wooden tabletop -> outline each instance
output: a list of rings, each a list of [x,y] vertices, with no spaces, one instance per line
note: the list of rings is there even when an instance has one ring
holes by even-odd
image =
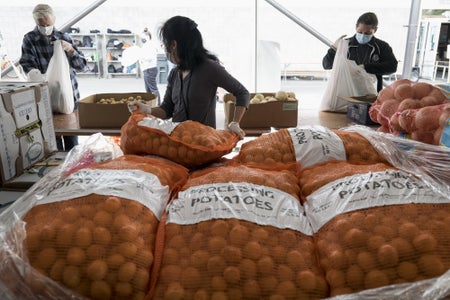
[[[87,135],[91,135],[98,132],[108,136],[120,136],[120,128],[115,129],[83,128],[79,127],[78,110],[76,110],[70,114],[54,114],[53,119],[55,131],[56,135],[74,135],[78,136]],[[349,126],[355,124],[354,122],[347,117],[345,113],[321,112],[313,110],[299,110],[298,126],[311,125],[320,125],[332,129],[337,129]],[[271,128],[243,128],[247,136],[258,136],[262,134],[270,132]]]
[[[56,135],[61,135],[68,136],[72,135],[74,136],[91,135],[99,132],[104,135],[111,136],[120,136],[120,128],[114,129],[84,128],[80,128],[78,116],[78,110],[76,110],[70,114],[53,114],[53,120],[55,132]]]

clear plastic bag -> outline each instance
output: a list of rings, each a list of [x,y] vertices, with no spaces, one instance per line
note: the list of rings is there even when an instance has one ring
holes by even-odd
[[[376,87],[375,89],[376,80],[375,76],[366,72],[363,67],[356,65],[355,61],[347,59],[348,45],[348,40],[341,39],[339,42],[331,73],[330,78],[322,99],[320,110],[323,111],[346,112],[348,102],[338,98],[339,96],[346,97],[352,97],[363,96],[371,94],[376,94]]]
[[[61,40],[54,41],[54,52],[52,57],[50,60],[46,74],[47,81],[49,86],[52,111],[58,113],[69,114],[73,112],[75,103],[74,100],[72,85],[70,77],[70,67],[65,53],[62,47]]]

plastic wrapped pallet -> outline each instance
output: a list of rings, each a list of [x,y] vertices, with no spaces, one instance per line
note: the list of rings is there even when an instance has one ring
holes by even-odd
[[[330,295],[350,294],[364,290],[404,283],[419,281],[442,275],[450,268],[450,254],[449,250],[450,236],[446,230],[450,219],[450,199],[449,195],[423,180],[405,171],[389,169],[378,171],[376,165],[372,172],[347,176],[326,183],[307,197],[304,205],[306,214],[312,225],[320,263],[326,274],[326,278],[330,288]]]
[[[23,261],[28,260],[31,266],[41,274],[66,288],[65,294],[59,294],[56,298],[49,297],[29,283],[18,278],[11,290],[29,290],[37,295],[52,299],[70,298],[72,294],[84,296],[93,299],[122,299],[126,297],[137,299],[144,299],[148,293],[156,233],[160,218],[172,192],[181,187],[188,178],[187,168],[161,158],[150,158],[131,155],[126,155],[98,163],[89,164],[85,161],[64,164],[70,169],[59,170],[62,176],[55,176],[56,180],[42,181],[43,188],[21,200],[17,200],[11,208],[25,223],[25,246],[17,245],[23,248]],[[80,151],[81,157],[89,157],[88,152]],[[34,280],[41,283],[45,282],[32,276]]]

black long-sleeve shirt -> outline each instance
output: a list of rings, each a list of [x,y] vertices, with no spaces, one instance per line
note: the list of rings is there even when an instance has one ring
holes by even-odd
[[[236,97],[236,106],[243,106],[248,108],[249,104],[249,92],[241,83],[226,71],[224,67],[211,59],[207,59],[188,73],[184,80],[178,67],[173,68],[169,74],[166,91],[163,102],[160,106],[166,113],[167,117],[172,119],[175,123],[190,120],[197,121],[203,124],[216,128],[216,118],[215,114],[216,106],[216,98],[217,88],[221,87]]]
[[[394,73],[397,71],[398,62],[389,44],[381,40],[374,37],[366,44],[359,44],[354,36],[349,39],[347,58],[354,61],[359,65],[364,65],[364,68],[368,73],[376,75],[377,81],[377,91],[379,92],[383,87],[382,80],[382,76]],[[334,60],[336,53],[334,49],[330,48],[324,57],[322,63],[324,69],[332,69]]]

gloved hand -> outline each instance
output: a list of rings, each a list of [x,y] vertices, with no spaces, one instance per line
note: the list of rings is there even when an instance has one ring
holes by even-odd
[[[130,112],[131,113],[132,113],[137,110],[138,110],[142,113],[150,115],[151,113],[151,106],[147,104],[141,102],[137,100],[135,100],[128,103],[128,108]]]
[[[239,138],[242,139],[245,137],[245,132],[240,128],[239,123],[235,122],[230,122],[228,125],[228,130],[236,133],[237,135],[238,133]]]
[[[70,54],[72,54],[74,51],[74,49],[70,43],[66,41],[62,40],[61,39],[61,44],[64,51]]]
[[[331,47],[336,50],[337,50],[339,42],[346,37],[346,34],[343,35],[336,40],[332,45]]]

